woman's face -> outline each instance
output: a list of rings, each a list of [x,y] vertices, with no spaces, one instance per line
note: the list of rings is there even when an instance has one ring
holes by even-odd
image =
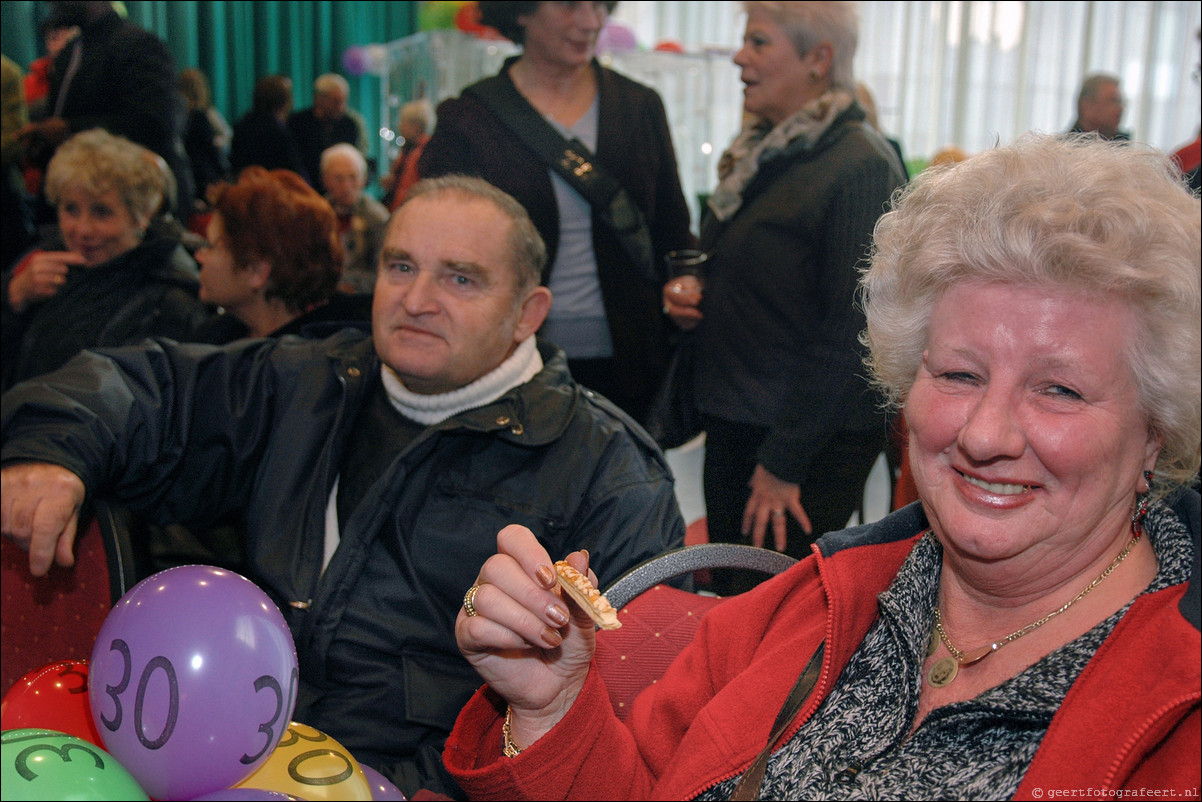
[[[136,218],[126,205],[117,190],[111,189],[96,196],[77,186],[68,186],[60,194],[57,206],[59,226],[67,249],[82,255],[88,267],[94,267],[117,257],[139,245],[143,237],[146,221]]]
[[[525,30],[524,52],[542,60],[568,67],[579,67],[588,65],[594,55],[598,35],[608,18],[608,13],[605,3],[593,2],[541,2],[534,13],[518,16],[518,22]]]
[[[200,286],[199,295],[200,301],[222,307],[234,314],[255,299],[255,290],[252,284],[252,271],[239,268],[225,233],[221,215],[215,213],[211,218],[206,230],[206,244],[197,251],[196,258],[201,267],[199,278]]]
[[[819,93],[813,91],[808,72],[815,67],[816,54],[799,55],[782,28],[761,9],[754,7],[749,11],[742,47],[732,60],[741,70],[741,79],[745,85],[744,94],[744,108],[746,112],[762,117],[774,125],[795,113],[807,102]]]
[[[1092,299],[1072,289],[971,283],[949,289],[935,304],[928,331],[928,346],[904,410],[910,435],[910,464],[932,526],[944,546],[971,560],[992,561],[1024,554],[1053,560],[1084,548],[1105,548],[1125,534],[1143,471],[1152,469],[1161,444],[1150,434],[1125,357],[1137,323],[1133,311],[1119,299]]]

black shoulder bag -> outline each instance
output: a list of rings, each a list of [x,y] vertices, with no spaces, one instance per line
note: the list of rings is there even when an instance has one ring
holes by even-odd
[[[506,76],[496,75],[466,88],[463,92],[480,102],[532,152],[551,167],[587,200],[604,222],[617,236],[623,248],[643,276],[658,287],[662,278],[656,266],[651,235],[641,210],[622,186],[598,164],[593,153],[576,138],[566,139],[525,100]]]

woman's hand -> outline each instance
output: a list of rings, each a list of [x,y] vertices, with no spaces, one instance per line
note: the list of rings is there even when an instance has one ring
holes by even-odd
[[[30,303],[47,299],[57,294],[66,283],[69,270],[72,265],[81,266],[86,264],[85,256],[69,251],[34,251],[24,260],[24,264],[18,267],[9,283],[9,304],[15,312],[23,312]]]
[[[498,553],[484,562],[475,584],[479,587],[472,597],[473,617],[461,609],[455,623],[455,634],[461,652],[493,690],[509,701],[512,712],[511,731],[514,742],[525,748],[552,728],[566,713],[583,686],[595,646],[594,621],[560,595],[551,558],[527,528],[513,525],[498,533]],[[588,552],[574,552],[566,558],[571,565],[597,579],[588,569]]]
[[[662,289],[663,309],[678,327],[686,331],[695,328],[704,316],[698,308],[703,296],[703,285],[698,277],[691,275],[682,275],[666,283]]]
[[[812,525],[801,503],[799,485],[786,482],[773,475],[761,465],[757,465],[749,482],[752,491],[744,511],[741,534],[751,534],[752,546],[763,547],[767,525],[771,522],[775,550],[783,552],[786,548],[786,514],[792,515],[807,534],[811,533]]]

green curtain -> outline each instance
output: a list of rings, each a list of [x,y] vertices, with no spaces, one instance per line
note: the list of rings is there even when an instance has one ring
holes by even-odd
[[[351,0],[293,2],[279,1],[127,0],[116,5],[125,12],[130,21],[162,37],[174,55],[178,69],[198,67],[210,78],[216,107],[232,124],[251,107],[254,82],[261,76],[274,73],[288,74],[293,80],[296,109],[312,105],[312,81],[323,72],[337,72],[346,76],[351,86],[349,103],[365,118],[373,156],[382,169],[384,143],[379,137],[381,102],[378,76],[349,74],[341,62],[348,47],[390,42],[416,32],[419,2],[359,2]],[[25,68],[42,53],[36,27],[47,13],[45,3],[26,0],[0,1],[0,40],[4,54]]]

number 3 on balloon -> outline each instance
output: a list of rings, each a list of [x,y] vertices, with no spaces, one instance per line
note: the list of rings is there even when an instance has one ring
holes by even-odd
[[[271,749],[277,745],[277,738],[275,734],[275,726],[283,717],[285,702],[283,691],[278,681],[270,675],[264,675],[255,680],[254,685],[256,693],[265,688],[270,688],[276,696],[276,708],[269,721],[260,724],[258,730],[267,736],[263,748],[253,755],[245,754],[240,758],[240,762],[246,765],[253,764],[266,754]],[[291,675],[288,702],[292,703],[292,693],[298,678],[298,671],[294,668]]]
[[[111,720],[102,713],[100,722],[110,731],[115,732],[120,728],[123,718],[123,709],[118,695],[127,689],[131,679],[132,663],[129,647],[123,639],[116,639],[111,642],[110,651],[118,651],[123,657],[123,671],[121,679],[117,685],[107,685],[104,692],[114,700],[115,714]]]
[[[141,744],[148,750],[157,750],[166,744],[175,728],[179,712],[179,690],[175,669],[169,659],[163,656],[156,656],[149,661],[142,672],[136,693],[134,708],[134,718],[135,734]],[[163,670],[168,684],[168,707],[163,729],[157,738],[151,740],[146,737],[143,726],[143,712],[147,688],[154,671]],[[128,688],[132,677],[132,658],[128,644],[122,639],[113,639],[109,649],[121,654],[123,666],[121,680],[115,685],[107,685],[104,693],[114,701],[115,713],[112,720],[102,713],[100,717],[102,725],[114,733],[120,729],[124,716],[120,695]]]

